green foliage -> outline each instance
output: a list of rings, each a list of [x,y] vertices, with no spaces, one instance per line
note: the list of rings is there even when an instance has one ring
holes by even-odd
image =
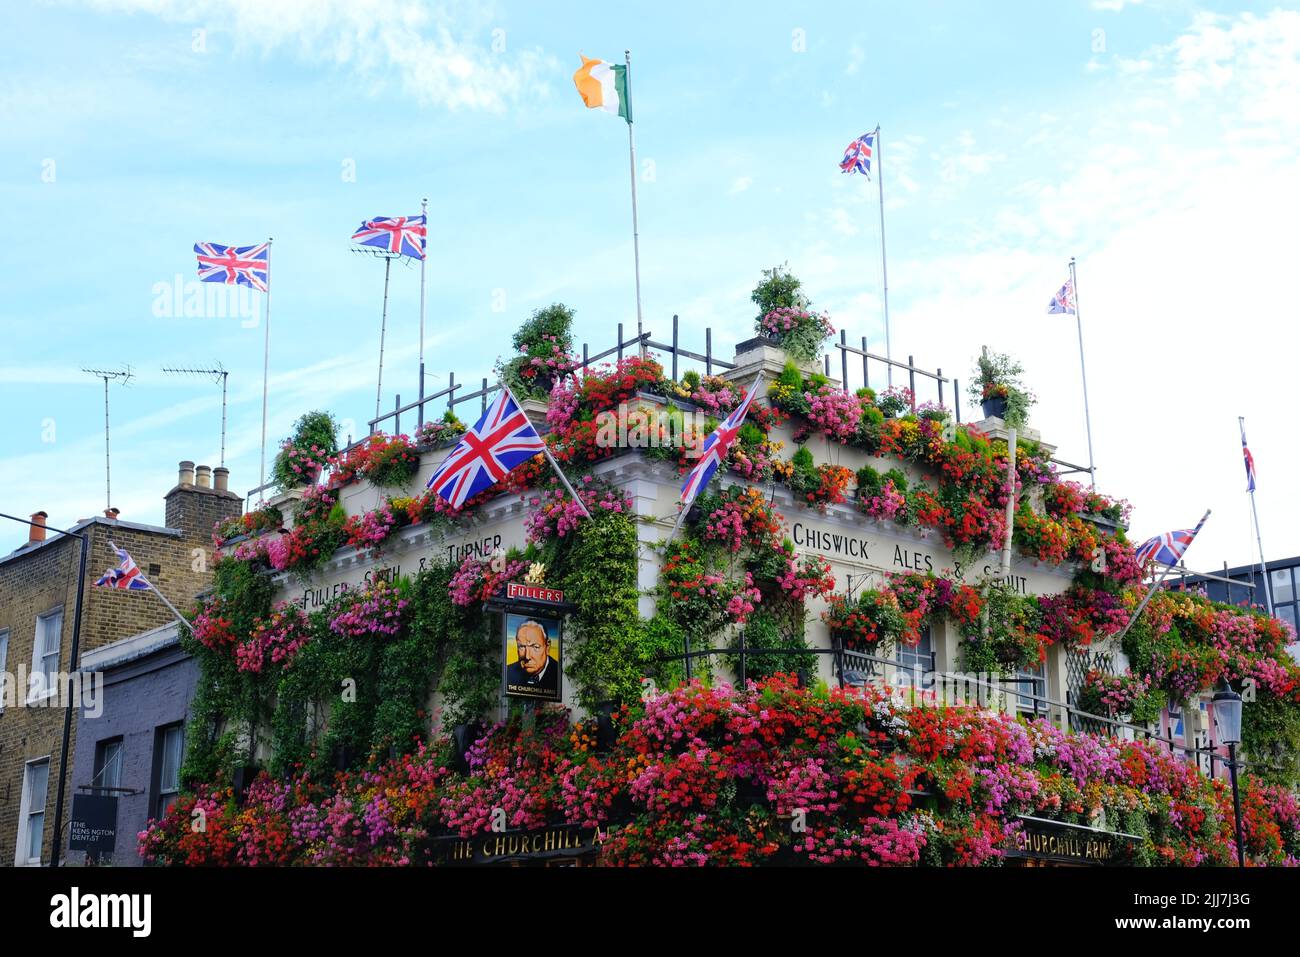
[[[1037,638],[1041,621],[1041,611],[1035,596],[1020,596],[998,587],[988,587],[985,592],[985,613],[977,622],[961,627],[963,669],[970,671],[1009,672],[1039,664],[1040,645]]]
[[[1018,389],[1010,391],[1007,397],[1006,413],[1004,419],[1010,428],[1022,429],[1027,425],[1030,409],[1034,402],[1033,397],[1028,393]]]
[[[535,310],[513,335],[512,344],[516,350],[531,356],[536,355],[550,356],[551,339],[565,352],[572,350],[572,325],[575,311],[561,303],[554,303],[549,306]]]
[[[871,498],[881,494],[887,482],[892,482],[895,489],[901,494],[906,495],[908,488],[908,478],[900,469],[891,469],[882,474],[870,466],[863,466],[856,474],[859,498]]]
[[[498,366],[499,375],[517,398],[544,398],[548,396],[557,375],[568,370],[555,365],[556,361],[571,354],[573,346],[572,327],[574,311],[560,302],[535,310],[513,335],[512,344],[519,354]]]
[[[978,357],[969,388],[969,396],[976,404],[992,398],[1005,398],[1007,403],[1004,420],[1009,427],[1020,429],[1027,425],[1029,410],[1035,402],[1034,396],[1024,388],[1021,379],[1024,371],[1022,365],[1007,354],[992,352],[987,352]]]
[[[373,449],[369,455],[366,467],[366,476],[372,485],[378,488],[404,487],[419,469],[420,458],[412,445],[398,438],[394,438],[381,446]]]
[[[1141,808],[1121,808],[1116,810],[1118,830],[1124,833],[1131,834],[1142,839],[1134,844],[1131,866],[1140,867],[1156,866],[1158,862],[1151,846],[1150,813]]]
[[[906,493],[909,486],[908,478],[902,470],[895,468],[886,471],[882,476],[883,480],[891,481],[896,489],[901,493]]]
[[[759,445],[766,440],[766,435],[760,427],[754,423],[746,421],[740,428],[737,433],[737,440],[741,443],[742,447]]]
[[[752,291],[751,299],[759,307],[758,320],[776,308],[800,308],[807,309],[811,303],[802,292],[800,280],[788,271],[788,263],[778,267],[762,270],[762,279]]]
[[[638,612],[638,562],[636,529],[632,518],[622,514],[609,514],[581,524],[575,533],[570,571],[564,582],[565,595],[577,604],[577,613],[571,620],[571,633],[567,640],[567,676],[577,685],[579,702],[588,710],[604,700],[635,701],[640,696],[644,642],[649,633],[642,626]]]
[[[793,362],[787,361],[782,372],[778,377],[775,384],[785,387],[797,392],[803,392],[803,375],[801,371]]]
[[[338,423],[332,414],[322,411],[313,411],[304,414],[295,422],[293,432],[273,461],[272,478],[281,491],[296,488],[314,481],[316,476],[307,466],[318,470],[338,448]]]
[[[181,642],[199,664],[200,675],[190,707],[190,718],[186,733],[186,755],[181,774],[181,783],[227,780],[232,769],[250,762],[257,743],[245,734],[241,741],[240,729],[255,729],[266,714],[272,688],[266,677],[239,671],[231,654],[208,649],[185,630]],[[222,602],[222,616],[229,619],[234,634],[247,635],[258,619],[270,614],[273,589],[269,577],[249,564],[227,556],[215,564],[213,595]]]
[[[789,483],[792,489],[798,492],[807,492],[815,490],[820,487],[821,479],[814,458],[806,446],[800,446],[792,456],[791,463],[793,470]]]
[[[811,406],[805,396],[805,383],[802,372],[792,361],[787,361],[781,374],[768,386],[767,397],[770,403],[788,413],[803,415],[808,415]]]
[[[294,424],[293,441],[296,446],[307,447],[314,445],[326,450],[327,454],[333,454],[338,448],[338,422],[332,414],[322,411],[313,411],[303,414]]]
[[[859,497],[866,498],[874,497],[880,494],[883,484],[883,479],[879,472],[868,464],[859,469],[856,474],[856,480]]]
[[[441,696],[445,724],[452,725],[496,712],[500,687],[501,640],[498,618],[484,614],[479,607],[460,607],[450,600],[449,583],[457,567],[443,562],[425,569],[412,583],[409,634],[404,644],[395,644],[381,675],[386,690],[397,690],[410,678],[393,670],[415,661],[422,663]],[[412,687],[402,706],[380,706],[378,734],[404,747],[403,729],[422,721],[417,712],[424,708],[424,699]]]
[[[1242,751],[1246,761],[1252,765],[1251,773],[1265,782],[1294,788],[1300,785],[1300,709],[1290,702],[1271,694],[1259,693],[1254,700],[1242,704]]]
[[[1121,647],[1130,660],[1130,670],[1136,674],[1150,674],[1155,671],[1157,654],[1160,641],[1153,633],[1150,617],[1144,615],[1135,622],[1122,639]],[[1162,640],[1173,645],[1182,646],[1182,641],[1178,626],[1174,623]]]
[[[642,623],[642,632],[640,638],[641,652],[645,657],[644,674],[653,680],[660,690],[667,690],[685,681],[685,669],[682,661],[657,662],[653,659],[683,654],[686,646],[686,631],[665,616],[657,615]],[[695,675],[709,674],[708,658],[695,659],[692,667]]]
[[[878,397],[876,405],[881,414],[882,421],[886,418],[899,418],[911,412],[911,401],[908,393],[900,389],[892,389]]]
[[[741,630],[727,644],[733,654],[723,656],[723,660],[739,682],[741,678],[739,649],[742,632],[747,651],[769,649],[805,649],[810,647],[802,633],[795,633],[781,621],[771,608],[762,607],[753,613]],[[816,674],[816,654],[780,655],[760,654],[746,656],[744,680],[757,681],[779,673],[797,673]]]

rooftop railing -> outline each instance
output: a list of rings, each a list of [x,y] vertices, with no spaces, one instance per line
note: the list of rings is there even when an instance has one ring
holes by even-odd
[[[734,363],[714,353],[712,327],[703,327],[704,344],[702,353],[682,344],[680,317],[673,314],[669,341],[656,340],[650,331],[625,339],[623,322],[617,324],[614,345],[593,353],[589,344],[584,341],[576,370],[583,373],[612,356],[617,362],[643,348],[660,356],[671,379],[677,382],[687,370],[693,368],[705,375],[721,374],[736,367]],[[443,406],[450,411],[478,400],[480,413],[487,408],[489,397],[501,388],[484,376],[472,391],[463,391],[470,383],[458,382],[454,371],[449,373],[446,387],[431,393],[424,392],[425,368],[421,366],[416,399],[404,403],[400,394],[395,395],[393,408],[367,421],[368,436],[355,439],[349,434],[341,451],[345,453],[360,445],[377,432],[401,433],[403,418],[414,415],[415,429],[428,420],[427,410]],[[831,351],[839,351],[843,387],[858,388],[849,383],[849,354],[861,359],[862,387],[869,387],[874,363],[878,380],[880,366],[906,374],[915,403],[917,378],[935,385],[939,404],[944,405],[947,384],[952,383],[955,418],[961,422],[960,405],[957,399],[958,383],[943,376],[941,369],[931,371],[917,366],[912,355],[905,362],[868,352],[866,337],[861,338],[861,348],[848,345],[845,332],[841,332],[840,341],[830,343]],[[246,501],[251,504],[259,496],[275,488],[275,483],[269,482],[249,490]],[[828,376],[832,367],[831,353],[827,352],[822,360]]]

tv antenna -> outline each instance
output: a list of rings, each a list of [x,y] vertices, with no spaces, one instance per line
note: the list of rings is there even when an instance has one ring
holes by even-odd
[[[111,509],[111,475],[109,411],[109,384],[111,380],[119,380],[124,387],[133,377],[129,364],[120,370],[106,370],[83,368],[82,371],[102,379],[104,383],[105,435],[106,475],[106,509]]]
[[[227,413],[227,383],[229,372],[218,362],[215,368],[209,369],[186,367],[161,367],[164,373],[195,376],[202,376],[211,377],[213,382],[221,385],[222,395],[221,440],[219,467],[224,467],[224,456],[226,435]]]

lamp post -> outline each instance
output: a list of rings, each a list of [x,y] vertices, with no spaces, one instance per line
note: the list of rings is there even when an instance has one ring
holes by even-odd
[[[1233,798],[1237,850],[1239,867],[1245,866],[1240,800],[1238,786],[1236,747],[1241,740],[1242,698],[1222,676],[1212,702],[1215,721],[1219,739],[1229,747],[1229,767]]]

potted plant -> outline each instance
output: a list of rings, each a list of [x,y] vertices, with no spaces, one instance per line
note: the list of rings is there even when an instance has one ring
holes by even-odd
[[[1020,363],[1008,355],[985,350],[977,361],[969,393],[972,399],[981,403],[985,418],[1001,418],[1012,428],[1022,428],[1027,424],[1029,408],[1035,403],[1035,397],[1023,387],[1021,380],[1023,369]]]
[[[572,327],[574,311],[560,302],[535,310],[531,317],[514,333],[512,344],[519,354],[498,367],[499,376],[521,403],[533,399],[544,402],[549,396],[555,381],[572,372],[578,365],[572,355],[573,344]]]
[[[338,424],[330,413],[319,411],[307,412],[295,422],[293,435],[284,440],[273,464],[272,473],[275,483],[283,494],[305,486],[314,485],[322,469],[337,449]]]
[[[756,337],[774,342],[798,364],[805,365],[813,363],[819,358],[822,345],[834,331],[827,316],[810,310],[810,301],[801,291],[801,281],[782,266],[762,271],[763,278],[752,292],[751,299],[760,308],[755,323]]]

